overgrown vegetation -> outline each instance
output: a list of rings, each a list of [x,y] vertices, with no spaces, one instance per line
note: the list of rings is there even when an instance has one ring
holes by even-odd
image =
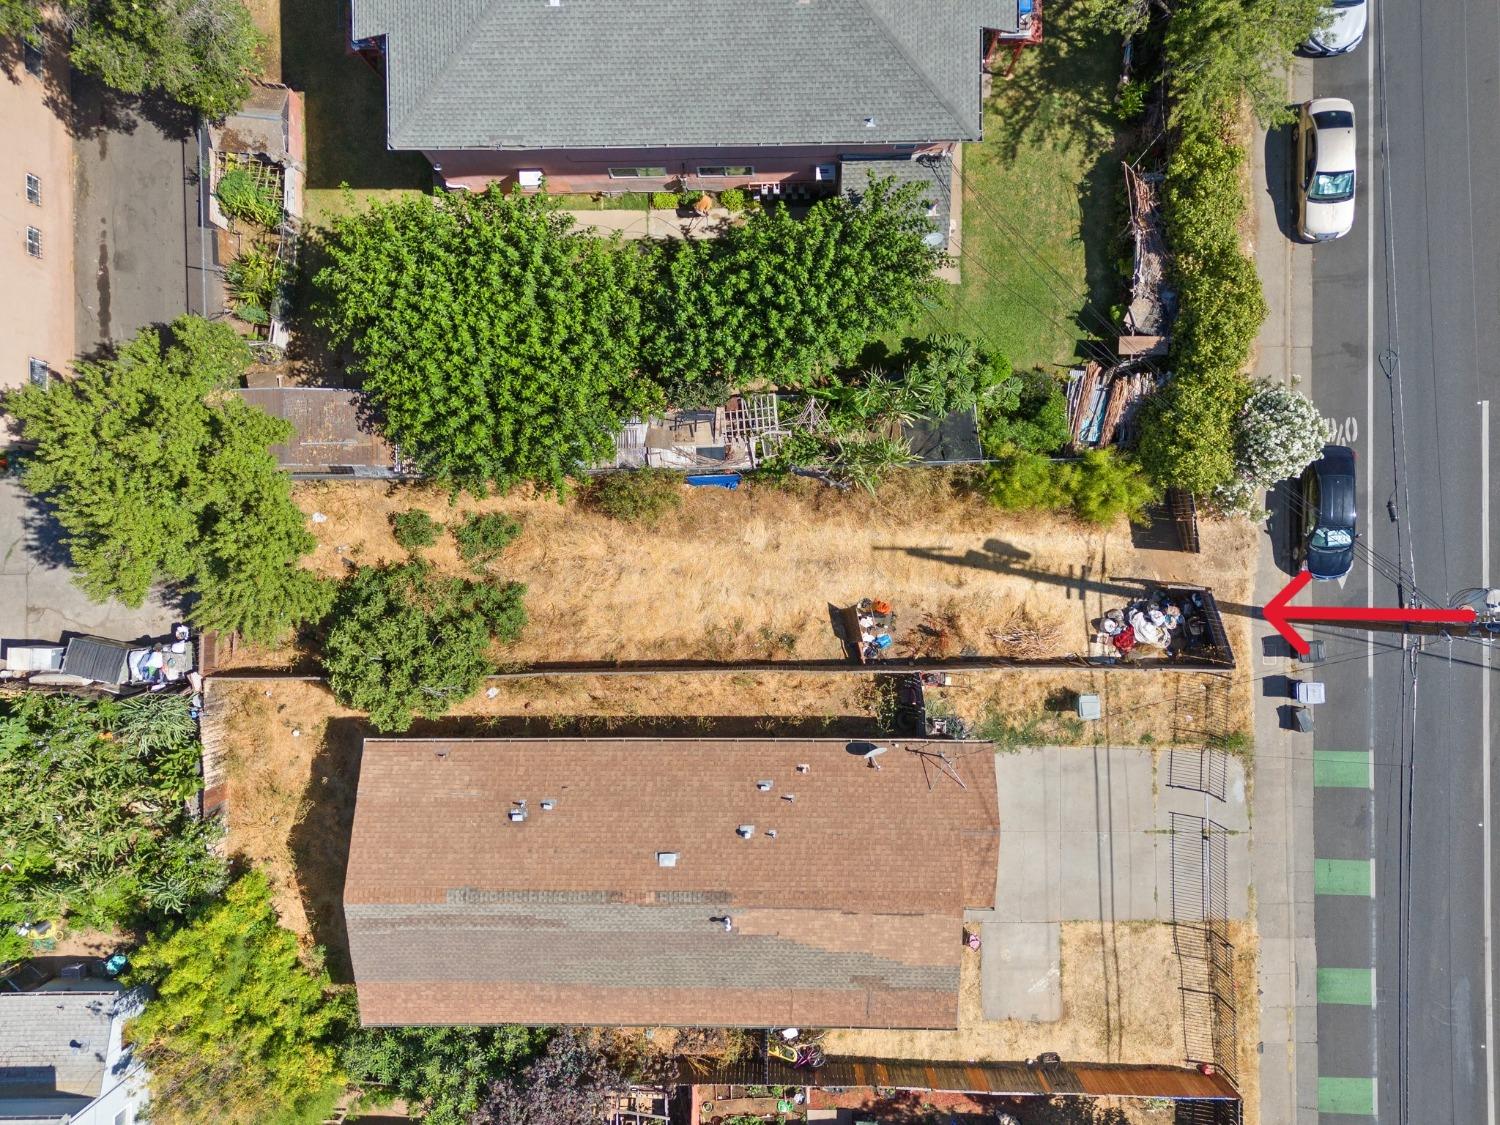
[[[763,380],[785,387],[811,387],[852,362],[872,338],[913,318],[933,291],[932,271],[941,256],[923,241],[929,227],[915,188],[876,184],[856,203],[840,196],[816,204],[799,220],[780,207],[756,210],[718,239],[626,244],[579,233],[545,196],[458,193],[386,204],[335,220],[326,248],[328,264],[315,277],[323,300],[319,321],[337,343],[351,346],[390,435],[427,473],[465,488],[530,480],[560,490],[567,475],[606,456],[624,418],[665,406],[717,405],[732,388]]]
[[[411,551],[434,545],[443,525],[435,519],[424,509],[416,508],[393,513],[390,518],[393,535],[398,545],[406,550]]]
[[[225,214],[231,217],[247,220],[267,229],[274,229],[280,224],[282,216],[281,201],[261,184],[245,168],[233,168],[220,177],[215,193]]]
[[[681,507],[684,485],[680,474],[668,470],[647,467],[633,470],[607,473],[592,479],[583,489],[582,498],[589,507],[613,519],[628,523],[655,524],[665,513]]]
[[[1227,511],[1257,513],[1262,494],[1279,482],[1299,476],[1306,467],[1321,456],[1323,447],[1334,439],[1334,427],[1304,395],[1288,387],[1263,383],[1252,392],[1236,420],[1234,437],[1235,479],[1216,494],[1216,504]]]
[[[1056,461],[1041,454],[1019,451],[1006,454],[986,471],[985,492],[998,507],[1009,510],[1066,510],[1082,520],[1103,525],[1113,522],[1123,515],[1133,520],[1142,519],[1144,508],[1156,498],[1156,488],[1130,456],[1103,449],[1085,450],[1077,460]]]
[[[1172,6],[1158,27],[1151,24],[1157,8],[1130,0],[1083,0],[1080,11],[1090,20],[1126,34],[1143,36],[1159,59],[1169,96],[1170,155],[1167,162],[1164,213],[1179,307],[1172,338],[1172,382],[1149,402],[1142,416],[1141,461],[1160,486],[1177,486],[1207,497],[1230,484],[1235,475],[1234,424],[1251,391],[1245,372],[1253,342],[1267,311],[1253,260],[1244,248],[1240,230],[1248,203],[1241,173],[1245,155],[1240,127],[1245,106],[1264,123],[1286,119],[1281,72],[1291,53],[1326,16],[1323,0],[1294,0],[1274,5],[1246,5],[1237,0],[1185,0]]]
[[[331,689],[340,703],[367,712],[376,728],[394,733],[408,729],[416,716],[439,717],[455,702],[473,694],[494,666],[489,654],[493,641],[513,641],[525,626],[524,587],[514,583],[478,582],[442,577],[421,560],[360,570],[341,584],[322,656]]]
[[[352,994],[336,991],[322,966],[309,969],[300,961],[296,936],[278,924],[265,877],[253,872],[234,882],[222,900],[188,924],[153,937],[133,953],[127,983],[148,985],[155,991],[141,1015],[127,1024],[126,1035],[150,1073],[151,1121],[157,1125],[196,1125],[210,1121],[238,1125],[322,1120],[343,1088],[336,1050],[353,1018]]]
[[[568,473],[607,454],[622,417],[660,402],[649,382],[633,377],[642,332],[640,298],[647,263],[643,255],[571,230],[571,217],[551,209],[544,197],[509,195],[495,190],[399,200],[335,219],[326,245],[328,264],[315,279],[325,298],[320,320],[336,343],[352,346],[369,392],[384,415],[387,433],[425,471],[443,480],[476,487],[490,481],[506,486],[526,479],[560,489]]]
[[[26,955],[30,944],[15,932],[15,925],[38,920],[63,920],[77,927],[109,930],[176,916],[223,889],[226,866],[213,850],[221,829],[187,814],[185,802],[198,788],[200,746],[186,696],[149,696],[93,702],[75,696],[26,694],[0,698],[0,963]]]
[[[285,269],[273,246],[265,242],[254,242],[241,251],[225,268],[225,279],[236,306],[236,314],[250,323],[266,323],[274,306],[285,277]]]
[[[257,53],[262,41],[242,0],[153,0],[152,4],[131,0],[62,0],[60,17],[71,39],[70,63],[122,92],[137,93],[159,90],[180,103],[216,119],[235,111],[250,92],[250,78],[257,72]],[[0,34],[18,34],[32,43],[40,42],[43,14],[51,7],[45,0],[0,0]]]
[[[522,526],[518,520],[503,512],[473,514],[451,530],[460,556],[473,567],[481,568],[498,558],[507,546],[521,534]]]
[[[592,1125],[603,1118],[613,1091],[624,1087],[627,1079],[616,1070],[604,1054],[579,1031],[565,1028],[551,1039],[545,1055],[531,1063],[522,1073],[501,1079],[493,1085],[469,1125]]]
[[[400,1097],[425,1125],[467,1125],[492,1083],[516,1073],[544,1050],[551,1034],[545,1029],[508,1025],[480,1027],[459,1026],[447,1027],[362,1028],[355,1031],[343,1049],[342,1063],[350,1081],[366,1091],[360,1104],[371,1107],[383,1106]]]
[[[77,378],[24,387],[7,397],[5,407],[20,422],[25,440],[36,444],[21,478],[26,488],[52,505],[83,589],[95,599],[114,598],[139,607],[154,582],[175,582],[197,598],[189,614],[200,627],[239,633],[252,640],[273,643],[298,624],[319,619],[326,613],[333,592],[297,560],[316,545],[268,448],[291,437],[292,426],[250,406],[232,390],[250,361],[249,346],[226,325],[186,316],[175,321],[168,337],[149,327],[121,346],[116,358],[78,363]]]

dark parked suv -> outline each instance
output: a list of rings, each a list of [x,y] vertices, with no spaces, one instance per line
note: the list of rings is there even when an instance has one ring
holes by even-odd
[[[1356,528],[1356,488],[1355,455],[1348,447],[1329,445],[1324,448],[1322,457],[1305,470],[1299,482],[1294,523],[1298,534],[1294,552],[1296,562],[1306,567],[1314,579],[1333,580],[1343,578],[1352,569]]]

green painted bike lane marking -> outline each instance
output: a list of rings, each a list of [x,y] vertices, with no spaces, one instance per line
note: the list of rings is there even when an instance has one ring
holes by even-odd
[[[1368,860],[1341,860],[1315,859],[1315,893],[1320,894],[1373,897],[1373,862]]]
[[[1313,759],[1315,787],[1368,789],[1372,788],[1371,755],[1368,751],[1315,750]]]
[[[1322,968],[1317,969],[1317,997],[1319,1003],[1372,1007],[1374,1003],[1374,974],[1371,968]]]
[[[1375,1079],[1363,1077],[1320,1077],[1318,1079],[1318,1111],[1322,1113],[1373,1116],[1375,1112]]]

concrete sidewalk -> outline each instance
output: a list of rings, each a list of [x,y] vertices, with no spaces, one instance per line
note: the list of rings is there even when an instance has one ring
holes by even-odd
[[[1318,1093],[1317,983],[1314,912],[1313,788],[1312,737],[1282,729],[1281,701],[1257,689],[1255,698],[1255,773],[1250,860],[1260,944],[1260,1120],[1263,1125],[1316,1125]],[[1252,145],[1251,177],[1256,225],[1256,262],[1270,313],[1258,338],[1254,375],[1283,385],[1312,377],[1312,249],[1292,241],[1292,135],[1289,127],[1258,131]],[[1254,621],[1250,663],[1257,678],[1288,674],[1293,667],[1286,644],[1262,621]],[[1284,586],[1287,578],[1276,564],[1269,535],[1260,539],[1255,597],[1262,606]],[[1312,67],[1306,60],[1295,60],[1287,78],[1287,103],[1296,104],[1312,96]]]

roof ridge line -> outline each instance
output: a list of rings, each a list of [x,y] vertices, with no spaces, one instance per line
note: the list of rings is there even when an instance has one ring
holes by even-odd
[[[440,65],[435,69],[438,73],[452,66],[462,47],[472,40],[475,28],[493,16],[499,7],[497,0],[479,0],[478,11],[445,54]],[[404,115],[404,119],[415,118],[439,88],[439,84],[428,82],[424,93],[412,104]],[[396,131],[390,127],[389,116],[390,87],[389,68],[387,64],[385,83],[387,87],[387,113],[388,117],[387,138],[388,146]]]
[[[936,87],[926,69],[918,63],[901,39],[867,0],[855,0],[859,7],[865,11],[882,36],[904,60],[942,107],[947,111],[960,132],[967,132],[966,119]]]

